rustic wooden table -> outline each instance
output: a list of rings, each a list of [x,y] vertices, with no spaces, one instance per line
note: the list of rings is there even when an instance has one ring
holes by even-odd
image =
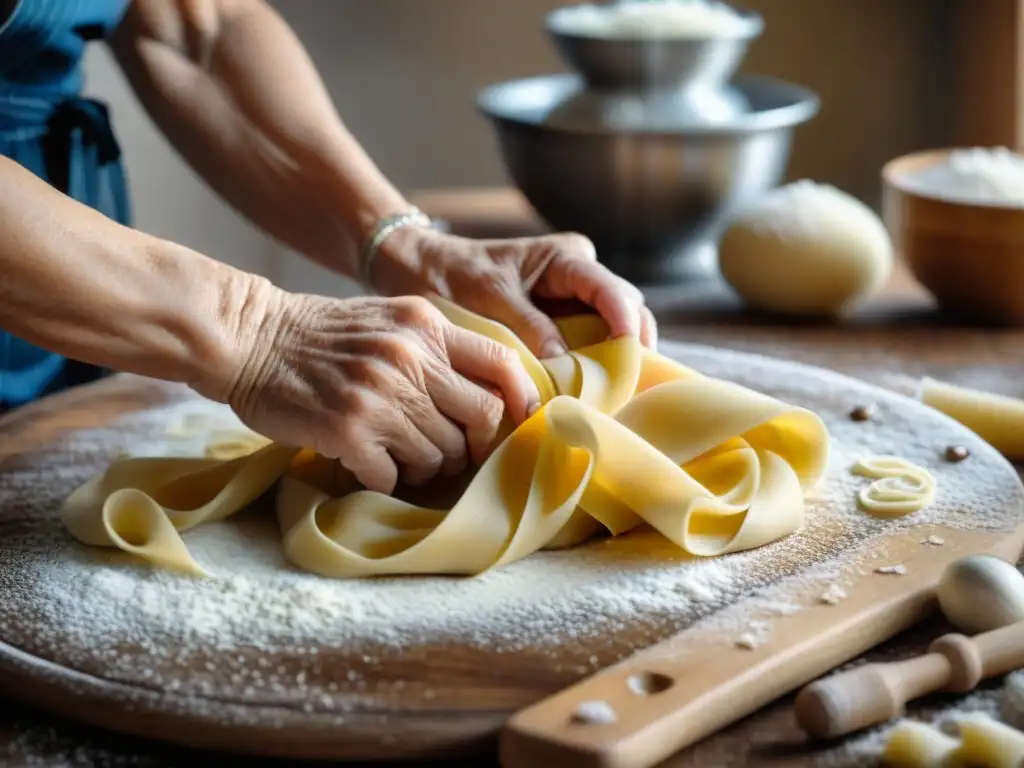
[[[886,386],[908,392],[922,374],[1014,394],[1024,378],[1024,331],[970,327],[942,317],[908,275],[898,269],[890,286],[874,303],[848,322],[832,325],[780,321],[745,313],[726,288],[715,284],[648,291],[648,300],[659,319],[662,338],[674,338],[784,357],[827,367]],[[184,765],[210,756],[100,732],[32,710],[11,700],[0,699],[0,765],[147,766]],[[808,744],[792,723],[789,699],[784,699],[666,762],[674,768],[705,766],[854,764],[842,744]],[[452,231],[472,236],[508,236],[542,232],[542,227],[519,197],[506,189],[424,192],[414,199],[425,210],[450,222]],[[943,628],[936,620],[892,641],[872,655],[895,659],[919,652]],[[18,434],[17,423],[28,423],[30,411],[0,417],[0,431],[6,438]],[[939,695],[917,703],[912,711],[928,715],[957,700]],[[102,412],[85,415],[87,422],[104,423],[123,409],[115,399]],[[74,406],[75,392],[44,407],[63,408],[82,420],[83,416]],[[20,449],[15,440],[0,444],[0,465]],[[217,757],[218,765],[277,765],[245,758],[235,760]],[[472,765],[492,764],[493,756],[468,762]],[[996,690],[1000,681],[990,681],[985,690]],[[79,421],[66,427],[86,426]]]

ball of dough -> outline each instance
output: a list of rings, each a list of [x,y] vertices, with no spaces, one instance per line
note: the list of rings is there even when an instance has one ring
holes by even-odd
[[[849,311],[883,287],[891,274],[893,261],[891,240],[882,221],[871,209],[853,197],[831,186],[803,180],[770,191],[736,217],[722,238],[719,249],[719,261],[723,276],[750,306],[764,310],[790,314],[838,315]]]

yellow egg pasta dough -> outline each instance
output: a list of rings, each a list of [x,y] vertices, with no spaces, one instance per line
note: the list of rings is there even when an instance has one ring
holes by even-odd
[[[233,515],[273,488],[284,553],[295,566],[327,577],[346,578],[393,574],[474,574],[517,561],[542,549],[573,546],[601,533],[616,535],[647,525],[690,554],[706,557],[759,547],[795,532],[804,520],[804,493],[820,479],[827,465],[830,440],[818,415],[731,383],[709,377],[643,348],[635,338],[607,339],[607,326],[596,316],[578,316],[559,321],[571,351],[566,356],[540,361],[506,328],[438,298],[434,301],[452,322],[515,348],[542,395],[543,406],[516,429],[506,422],[498,445],[484,464],[459,482],[443,478],[398,498],[362,489],[340,464],[310,451],[258,439],[211,446],[204,458],[133,458],[120,461],[75,491],[62,506],[62,520],[72,535],[85,544],[119,548],[162,568],[203,575],[179,533]]]
[[[853,474],[874,479],[872,483],[859,490],[857,497],[860,507],[873,516],[883,518],[899,518],[924,509],[934,501],[936,492],[936,480],[930,472],[902,458],[894,456],[873,456],[858,461],[850,470]]]
[[[922,381],[919,394],[922,402],[954,419],[973,431],[1008,458],[1013,459],[1024,459],[1024,400],[955,385],[925,377]]]
[[[951,759],[961,744],[958,740],[947,735],[938,729],[924,723],[903,719],[895,725],[889,735],[882,756],[882,764],[894,768],[949,768]]]

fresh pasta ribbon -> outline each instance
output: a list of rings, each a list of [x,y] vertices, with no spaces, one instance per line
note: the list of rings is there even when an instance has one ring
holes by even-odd
[[[920,384],[919,397],[922,402],[956,420],[974,432],[1009,459],[1024,459],[1024,400],[955,385],[925,377]]]
[[[276,510],[286,556],[297,567],[329,577],[347,578],[391,574],[474,574],[517,561],[539,550],[576,545],[604,531],[616,536],[646,524],[692,555],[713,556],[762,546],[796,531],[804,520],[804,493],[820,479],[828,462],[828,436],[822,421],[812,412],[698,372],[644,349],[635,338],[607,339],[607,326],[596,316],[577,316],[558,322],[571,350],[566,356],[540,361],[507,328],[435,297],[435,302],[452,322],[516,349],[542,396],[543,406],[515,430],[507,423],[501,441],[483,466],[457,483],[441,479],[400,499],[363,489],[337,461],[254,437],[250,445],[233,437],[226,446],[211,446],[206,458],[126,459],[72,493],[63,506],[61,516],[70,533],[85,544],[118,547],[164,568],[200,574],[178,532],[233,515],[276,485]]]
[[[875,480],[858,491],[858,502],[863,509],[876,517],[891,518],[903,517],[923,509],[934,501],[936,492],[936,482],[934,476],[926,470],[896,456],[873,456],[859,461],[850,470],[852,474],[868,477]]]

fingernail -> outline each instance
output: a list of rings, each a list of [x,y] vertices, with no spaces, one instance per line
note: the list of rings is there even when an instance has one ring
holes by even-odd
[[[563,343],[553,340],[544,343],[541,349],[542,358],[551,358],[561,356],[567,354],[568,350]]]
[[[527,418],[531,417],[539,410],[540,406],[540,402],[534,402],[529,404],[526,412]]]

